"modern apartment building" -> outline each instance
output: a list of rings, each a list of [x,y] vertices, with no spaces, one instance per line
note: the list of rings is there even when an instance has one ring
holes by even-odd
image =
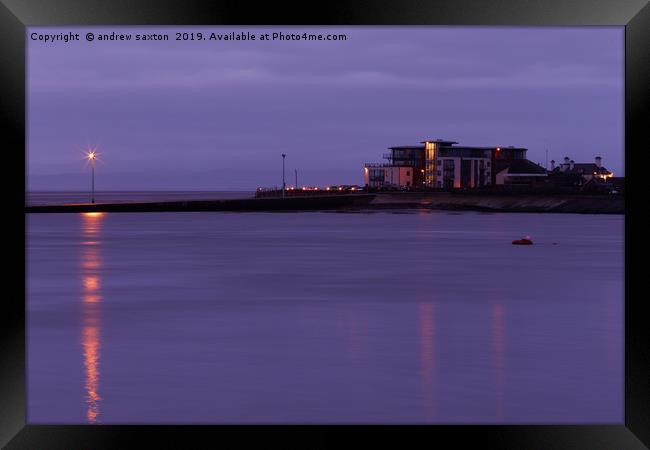
[[[504,184],[526,184],[533,183],[537,177],[546,177],[546,170],[540,166],[531,162],[526,159],[527,149],[516,147],[487,147],[461,146],[455,141],[437,139],[421,141],[420,145],[389,147],[390,152],[382,156],[389,162],[381,164],[366,164],[364,168],[364,183],[371,188],[391,187],[406,188],[416,187],[433,188],[475,188],[486,186]]]

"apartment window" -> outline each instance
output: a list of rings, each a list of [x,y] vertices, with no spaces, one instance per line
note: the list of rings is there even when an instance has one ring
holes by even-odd
[[[410,176],[410,171],[406,171],[406,176]]]
[[[452,159],[445,159],[443,165],[443,188],[454,188],[455,168],[455,161]]]
[[[385,180],[385,173],[383,169],[370,169],[369,174],[369,181],[382,182],[386,181]]]
[[[437,176],[441,176],[441,171],[437,171]]]

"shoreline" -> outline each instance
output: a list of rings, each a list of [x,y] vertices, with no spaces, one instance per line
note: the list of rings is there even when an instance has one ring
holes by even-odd
[[[315,196],[303,196],[280,198],[259,198],[142,202],[85,203],[71,204],[25,206],[25,213],[69,213],[92,212],[187,212],[210,211],[251,212],[339,210],[344,211],[357,210],[420,209],[437,210],[515,213],[519,212],[540,213],[618,214],[625,214],[624,196],[600,195],[485,195],[469,193],[432,192],[397,192],[395,193],[374,193]]]
[[[370,194],[355,194],[351,195],[312,197],[261,198],[226,199],[214,200],[190,200],[147,202],[100,203],[87,203],[52,205],[25,206],[25,213],[70,213],[93,212],[183,212],[218,211],[242,212],[265,211],[299,211],[328,210],[346,208],[353,208],[368,205],[375,195]]]
[[[413,208],[459,211],[500,212],[515,213],[519,212],[542,213],[571,213],[594,214],[625,214],[625,202],[623,196],[603,195],[568,195],[498,194],[490,195],[470,193],[453,193],[448,192],[440,193],[406,193],[384,193],[376,197],[371,203],[373,209],[390,209]]]

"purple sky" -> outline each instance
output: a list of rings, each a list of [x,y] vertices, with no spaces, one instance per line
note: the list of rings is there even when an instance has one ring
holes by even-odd
[[[28,33],[28,190],[87,190],[91,172],[83,160],[83,148],[96,145],[102,157],[96,171],[97,190],[190,190],[245,190],[281,184],[282,152],[286,153],[287,178],[292,184],[294,167],[298,169],[300,185],[363,184],[362,163],[380,161],[388,146],[414,144],[426,138],[452,139],[467,145],[523,146],[529,149],[528,158],[543,165],[547,147],[549,160],[570,156],[578,162],[591,162],[596,154],[603,156],[603,164],[617,175],[624,175],[623,159],[624,79],[624,31],[622,27],[545,28],[499,27],[154,27],[68,28],[29,28]],[[348,41],[327,42],[283,41],[174,41],[176,31],[226,32],[345,33]],[[86,42],[87,31],[133,33],[166,32],[172,40],[165,42]],[[53,44],[30,40],[31,32],[52,33],[79,32],[82,41]]]

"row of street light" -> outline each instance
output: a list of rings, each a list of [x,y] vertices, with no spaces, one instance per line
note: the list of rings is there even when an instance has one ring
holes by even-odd
[[[286,154],[283,153],[282,156],[283,165],[282,168],[282,196],[285,197],[287,188],[286,190],[285,171],[285,164]],[[298,185],[298,170],[294,168],[295,180],[295,186],[297,189]]]
[[[86,157],[91,164],[91,174],[92,172],[91,179],[91,203],[95,204],[94,187],[94,177],[95,161],[97,158],[97,154],[96,150],[92,149],[94,150],[89,150],[86,155]]]
[[[95,149],[89,150],[86,154],[86,158],[91,164],[91,203],[95,204],[94,187],[94,180],[95,162],[97,158],[97,153]],[[282,158],[283,163],[282,170],[282,196],[285,197],[286,193],[285,168],[285,164],[286,154],[282,153]],[[295,186],[298,187],[298,173],[297,169],[294,169],[295,175]]]

